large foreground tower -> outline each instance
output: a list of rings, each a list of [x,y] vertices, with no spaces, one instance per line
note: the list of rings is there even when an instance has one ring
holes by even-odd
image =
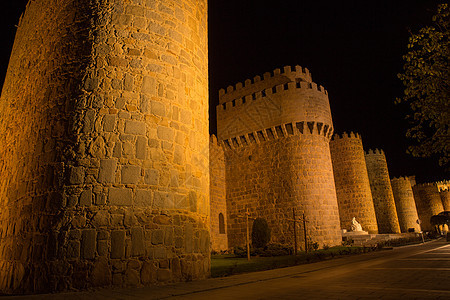
[[[207,277],[209,270],[209,166],[207,38],[207,0],[175,0],[147,1],[104,0],[31,0],[20,22],[0,103],[0,173],[0,292],[38,292],[106,285],[135,286]]]

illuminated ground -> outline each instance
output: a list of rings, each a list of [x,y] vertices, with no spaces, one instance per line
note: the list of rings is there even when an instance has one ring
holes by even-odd
[[[71,300],[76,299],[228,299],[378,299],[450,299],[450,243],[440,240],[423,245],[402,247],[389,251],[383,251],[353,256],[306,265],[245,274],[161,287],[134,289],[115,289],[76,293],[26,297],[0,297],[0,300],[43,299]]]

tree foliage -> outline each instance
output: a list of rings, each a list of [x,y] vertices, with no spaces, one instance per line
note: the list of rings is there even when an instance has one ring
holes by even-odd
[[[412,125],[405,134],[416,142],[407,149],[415,157],[427,157],[438,154],[441,166],[448,166],[450,147],[450,135],[449,78],[449,5],[445,3],[439,5],[436,13],[433,17],[432,25],[420,29],[418,33],[410,35],[408,47],[408,53],[403,56],[404,62],[403,73],[397,75],[405,85],[403,98],[397,99],[398,102],[408,103],[412,110],[412,114],[406,117],[411,121]]]

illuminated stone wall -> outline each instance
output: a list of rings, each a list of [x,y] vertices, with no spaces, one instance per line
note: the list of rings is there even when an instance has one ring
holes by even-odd
[[[210,140],[210,203],[211,211],[210,215],[211,225],[211,250],[218,251],[228,250],[227,221],[226,189],[225,174],[225,162],[224,151],[222,145],[218,143],[217,138],[213,135]],[[223,216],[223,224],[220,224],[220,220]]]
[[[450,211],[450,190],[446,189],[448,190],[442,190],[438,193],[440,193],[441,201],[442,199],[443,209],[446,211]]]
[[[320,246],[341,244],[339,221],[329,147],[329,141],[333,129],[327,93],[324,89],[311,82],[310,72],[298,66],[294,70],[290,67],[265,74],[263,80],[257,76],[253,81],[247,80],[244,86],[240,83],[219,93],[220,103],[217,108],[218,116],[218,139],[224,144],[226,169],[226,190],[228,217],[228,236],[229,246],[245,245],[246,227],[244,213],[249,210],[250,218],[260,217],[266,219],[272,232],[272,242],[294,245],[293,222],[289,221],[295,207],[297,216],[305,214],[307,221],[307,233],[309,242],[317,242]],[[299,249],[304,245],[303,229],[299,225],[298,232]]]
[[[431,216],[438,214],[444,210],[441,198],[436,183],[427,183],[423,184],[418,184],[413,187],[413,192],[419,218],[421,221],[421,228],[425,231],[429,231],[433,229],[430,220]]]
[[[395,205],[397,213],[400,228],[402,233],[407,232],[411,227],[417,232],[421,232],[421,227],[417,222],[418,216],[413,194],[410,178],[404,177],[400,177],[391,179],[391,185],[395,202]]]
[[[365,157],[367,169],[376,216],[379,233],[400,233],[400,228],[395,203],[394,197],[389,176],[388,168],[384,151],[376,149],[377,150],[370,150],[365,153]]]
[[[43,0],[30,2],[19,25],[0,103],[0,127],[3,137],[0,141],[0,281],[0,291],[8,293],[55,291],[105,285],[130,286],[204,278],[209,275],[209,166],[207,38],[207,0],[126,1],[122,0]]]
[[[335,135],[330,143],[330,147],[338,202],[341,228],[351,230],[351,221],[354,216],[364,230],[370,233],[378,233],[378,228],[369,180],[361,137],[353,132],[349,134],[343,132],[342,136]]]

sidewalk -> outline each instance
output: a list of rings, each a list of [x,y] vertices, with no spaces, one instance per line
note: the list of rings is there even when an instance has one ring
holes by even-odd
[[[0,300],[20,300],[24,299],[37,300],[53,300],[106,299],[116,300],[123,299],[165,299],[177,296],[183,296],[189,298],[195,299],[197,293],[208,291],[218,291],[225,288],[242,286],[272,280],[296,277],[305,277],[314,272],[326,271],[324,276],[332,276],[340,276],[350,269],[356,269],[373,265],[382,262],[386,262],[426,251],[442,245],[449,245],[445,241],[441,240],[428,243],[396,248],[392,250],[381,251],[345,257],[309,264],[271,270],[237,275],[219,278],[213,278],[205,280],[161,286],[155,286],[139,288],[106,288],[77,292],[38,295],[16,296],[0,296]]]

